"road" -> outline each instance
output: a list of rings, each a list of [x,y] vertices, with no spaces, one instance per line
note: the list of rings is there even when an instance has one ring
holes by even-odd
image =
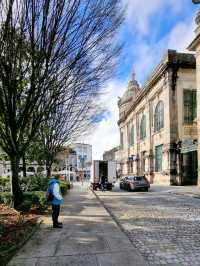
[[[133,245],[140,253],[144,257],[146,262],[150,265],[171,265],[175,266],[182,265],[200,265],[200,198],[196,198],[189,196],[193,190],[199,190],[195,188],[188,189],[183,187],[153,187],[150,192],[127,192],[120,190],[117,185],[112,192],[107,191],[105,192],[97,191],[96,193],[100,200],[131,241]]]

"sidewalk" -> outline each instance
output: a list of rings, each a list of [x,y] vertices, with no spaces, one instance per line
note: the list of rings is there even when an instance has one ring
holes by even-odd
[[[111,266],[109,265],[118,266],[142,266],[146,264],[141,256],[132,245],[128,238],[126,236],[118,227],[106,211],[100,204],[92,192],[88,190],[86,185],[83,186],[76,184],[66,197],[62,210],[60,219],[63,223],[63,229],[53,229],[51,225],[51,219],[47,218],[40,229],[18,253],[10,262],[9,266],[19,265],[30,266],[61,266],[69,265],[74,266]]]
[[[184,196],[188,196],[196,198],[200,198],[200,187],[198,186],[173,186],[155,185],[151,185],[151,192],[162,192],[172,194],[180,195]]]

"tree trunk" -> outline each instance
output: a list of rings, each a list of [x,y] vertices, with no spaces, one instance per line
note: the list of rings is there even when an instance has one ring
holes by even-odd
[[[50,178],[51,176],[51,169],[52,171],[51,166],[47,166],[46,170],[47,168],[47,178]]]
[[[52,168],[52,164],[48,159],[46,162],[47,178],[50,178],[51,176]]]
[[[18,171],[19,173],[19,157],[17,155],[13,155],[15,156],[10,157],[11,162],[12,178],[12,190],[11,188],[12,197],[15,210],[22,202],[23,198],[23,194],[19,184]]]
[[[23,177],[26,177],[26,161],[25,156],[24,154],[22,158],[23,162]]]

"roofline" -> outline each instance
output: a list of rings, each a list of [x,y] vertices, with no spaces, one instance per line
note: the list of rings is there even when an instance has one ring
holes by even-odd
[[[200,39],[200,33],[199,33],[187,48],[189,51],[196,51],[197,46],[199,45]]]
[[[161,78],[164,73],[165,73],[167,69],[176,67],[180,68],[181,66],[182,68],[195,69],[196,67],[195,58],[193,54],[187,53],[177,53],[176,50],[167,50],[167,52],[163,57],[158,65],[153,71],[149,78],[145,81],[143,88],[137,97],[134,103],[133,104],[122,118],[118,120],[118,125],[124,121],[125,121],[128,115],[134,110],[137,105],[143,98],[151,89]],[[187,55],[193,57],[194,57],[194,62],[193,62],[189,60],[184,62],[179,59],[181,58],[176,58],[177,54],[179,57],[182,55]]]

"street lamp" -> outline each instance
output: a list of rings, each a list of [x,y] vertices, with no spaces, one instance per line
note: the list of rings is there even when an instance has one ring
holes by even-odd
[[[195,4],[199,4],[200,2],[200,0],[193,0],[191,1]]]

